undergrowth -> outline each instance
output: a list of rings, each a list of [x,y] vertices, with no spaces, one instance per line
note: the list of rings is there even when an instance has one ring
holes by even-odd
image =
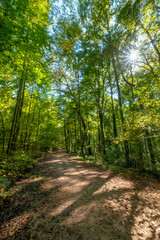
[[[15,182],[17,180],[21,178],[26,177],[29,171],[34,168],[38,161],[38,159],[41,155],[42,157],[42,152],[36,152],[34,155],[34,156],[29,153],[22,151],[20,152],[16,151],[10,156],[5,155],[0,163],[0,204],[1,206],[5,198],[10,196],[10,192],[9,189]]]
[[[120,166],[112,165],[105,161],[104,161],[100,158],[96,159],[92,157],[88,157],[86,158],[82,158],[83,161],[88,163],[94,166],[98,166],[105,170],[111,170],[123,175],[128,176],[132,176],[138,179],[147,179],[152,177],[160,181],[160,172],[153,173],[155,172],[147,171],[148,170],[141,172],[143,171],[133,168],[125,168]]]

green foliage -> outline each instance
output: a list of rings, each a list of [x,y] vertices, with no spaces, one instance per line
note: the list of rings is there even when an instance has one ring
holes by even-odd
[[[157,5],[157,1],[143,1],[139,0],[127,1],[113,1],[81,0],[77,2],[71,1],[73,5],[68,10],[73,8],[78,10],[73,11],[71,15],[66,13],[66,8],[62,9],[65,4],[63,1],[61,12],[57,12],[58,20],[53,30],[53,35],[55,52],[57,56],[57,68],[55,74],[56,88],[58,95],[57,99],[64,122],[65,147],[69,153],[76,153],[84,157],[88,155],[94,156],[95,161],[99,162],[100,159],[107,164],[117,165],[123,167],[132,167],[141,171],[154,171],[158,170],[159,157],[160,122],[159,107],[159,67],[160,55],[158,38],[159,32],[157,22],[158,18]],[[77,25],[77,31],[72,33],[73,27],[75,22],[81,23]],[[136,50],[138,53],[135,60],[133,59],[132,52]],[[66,48],[66,40],[70,48]]]
[[[60,1],[57,7],[57,1],[39,0],[9,0],[0,2],[0,51],[1,55],[0,82],[0,151],[2,186],[8,187],[11,181],[22,175],[28,169],[32,168],[34,164],[28,153],[35,157],[40,157],[43,152],[65,147],[68,152],[80,155],[84,157],[91,156],[96,162],[107,166],[111,164],[123,167],[131,167],[139,170],[156,172],[159,168],[160,119],[159,108],[160,102],[159,93],[160,89],[159,80],[160,73],[159,66],[160,59],[159,30],[159,15],[157,1],[127,0],[129,1],[99,0]],[[138,52],[136,59],[132,56],[133,50]]]
[[[20,177],[22,177],[31,169],[37,164],[37,160],[33,160],[28,153],[24,152],[13,152],[15,153],[11,156],[4,156],[4,160],[1,162],[0,167],[0,174],[1,188],[6,189],[10,186],[11,182],[12,183]]]
[[[38,150],[34,151],[34,152],[32,156],[34,158],[40,158],[43,154],[43,152],[39,150]]]

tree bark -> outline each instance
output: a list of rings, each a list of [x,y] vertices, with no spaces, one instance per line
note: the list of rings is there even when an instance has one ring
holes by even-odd
[[[68,145],[67,136],[66,122],[65,118],[64,120],[64,131],[65,141],[65,145],[67,153],[69,153]]]
[[[36,145],[37,145],[39,134],[40,118],[41,114],[41,109],[39,109],[38,116],[37,126],[36,139]]]
[[[0,113],[1,117],[2,129],[2,151],[1,155],[2,157],[4,153],[5,143],[5,128],[3,116],[1,110]]]
[[[13,119],[12,120],[12,125],[9,140],[7,150],[7,154],[9,155],[13,149],[14,150],[15,150],[17,141],[18,134],[19,130],[19,126],[18,125],[20,121],[22,109],[23,103],[24,92],[25,86],[25,77],[26,59],[24,58],[22,74],[20,79],[18,92],[17,95],[16,105],[14,111]]]
[[[112,110],[112,114],[113,128],[114,138],[118,137],[117,136],[117,132],[116,119],[114,108],[113,94],[113,90],[111,82],[110,69],[107,71],[109,71],[109,80],[110,88],[111,98]],[[108,67],[110,68],[110,66]]]
[[[31,96],[30,100],[28,112],[27,121],[26,126],[24,139],[23,144],[23,149],[24,151],[26,147],[26,143],[28,135],[28,128],[30,119],[30,115],[31,109],[32,100],[33,86],[32,89]]]
[[[150,131],[146,130],[147,142],[150,155],[151,159],[152,167],[154,171],[155,169],[155,157],[152,143],[149,132]]]
[[[113,56],[112,61],[113,67],[114,69],[115,79],[117,87],[118,95],[119,108],[120,112],[120,115],[122,126],[124,136],[126,132],[126,129],[124,125],[125,123],[123,111],[122,104],[121,94],[120,90],[119,83],[118,75],[115,63],[115,60]],[[131,165],[131,161],[129,147],[128,140],[124,140],[124,144],[125,152],[127,167],[130,167]]]
[[[103,156],[102,157],[104,158],[106,154],[105,145],[104,129],[103,126],[103,114],[101,110],[99,108],[99,113],[100,127],[100,134],[101,138],[102,150],[102,154]]]

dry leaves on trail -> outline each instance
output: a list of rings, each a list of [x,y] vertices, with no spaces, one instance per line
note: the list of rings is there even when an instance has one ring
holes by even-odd
[[[33,176],[18,183],[13,190],[15,194],[14,199],[11,206],[6,207],[2,213],[0,235],[0,239],[12,239],[16,240],[21,239],[26,240],[30,239],[33,240],[68,240],[91,240],[115,240],[119,239],[124,240],[146,240],[151,239],[156,240],[160,240],[160,184],[152,179],[148,182],[141,180],[130,179],[111,171],[105,171],[85,163],[78,158],[67,155],[64,151],[59,151],[47,155],[44,161],[41,161],[35,172],[41,177],[34,178]]]

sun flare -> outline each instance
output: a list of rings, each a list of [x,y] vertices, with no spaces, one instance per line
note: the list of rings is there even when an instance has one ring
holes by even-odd
[[[138,50],[136,49],[128,49],[128,50],[125,54],[123,58],[124,63],[128,66],[133,68],[131,69],[134,70],[132,69],[136,70],[138,67],[138,65],[137,65],[140,59],[140,55]]]
[[[129,57],[130,61],[136,61],[138,57],[138,51],[136,50],[131,50],[129,54]]]

